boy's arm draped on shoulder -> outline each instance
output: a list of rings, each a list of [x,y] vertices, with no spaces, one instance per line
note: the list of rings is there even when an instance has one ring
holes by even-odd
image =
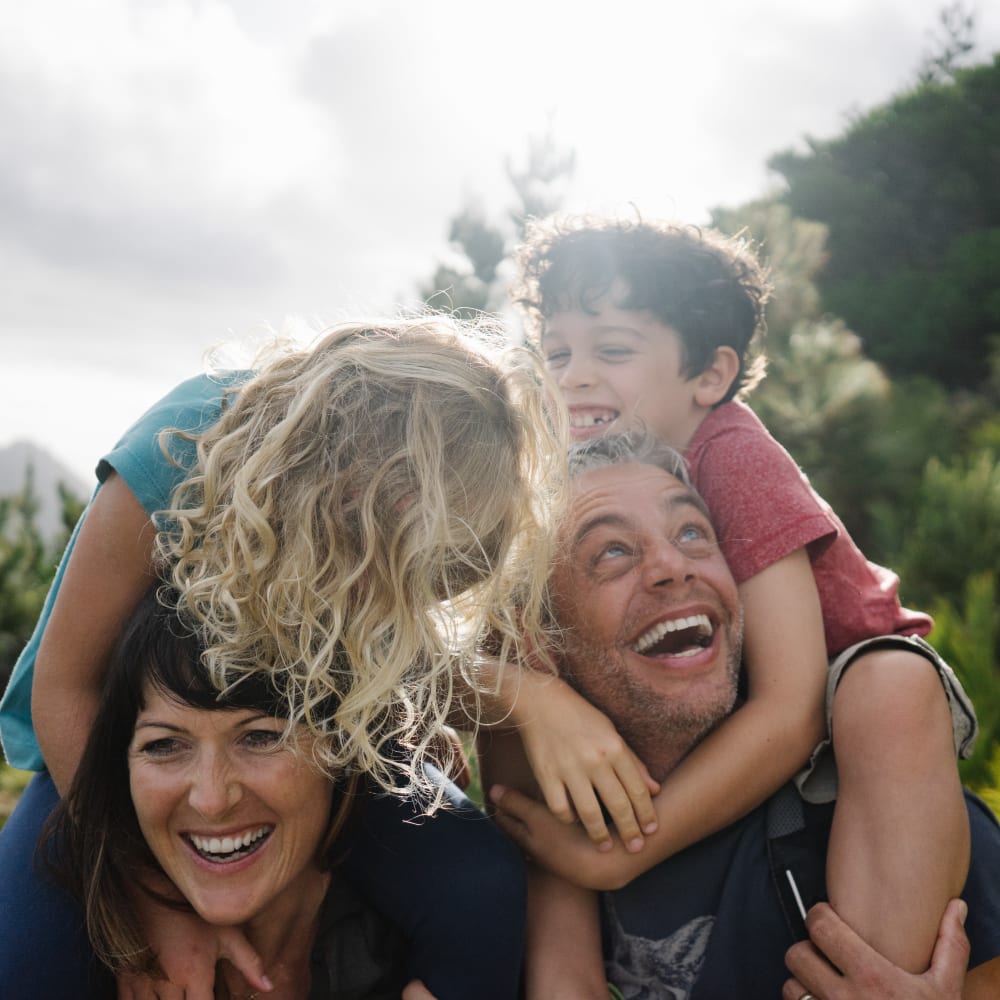
[[[580,820],[594,844],[610,848],[611,838],[602,809],[603,804],[619,832],[629,843],[641,838],[656,822],[651,796],[660,788],[606,716],[559,678],[550,673],[526,666],[505,668],[500,684],[500,693],[490,715],[503,726],[517,730],[534,779],[550,810],[565,824]]]
[[[530,808],[517,817],[530,832],[530,844],[520,841],[522,846],[564,877],[589,888],[610,890],[622,886],[661,861],[735,821],[755,808],[803,767],[823,732],[823,699],[827,663],[818,598],[805,551],[800,549],[740,588],[746,611],[744,655],[748,678],[748,701],[730,716],[669,774],[653,800],[658,822],[656,829],[646,834],[643,849],[628,851],[616,837],[611,851],[586,856],[581,832],[569,829],[556,845],[551,843],[557,832]],[[520,812],[521,802],[516,796],[501,807],[507,812],[513,802]]]

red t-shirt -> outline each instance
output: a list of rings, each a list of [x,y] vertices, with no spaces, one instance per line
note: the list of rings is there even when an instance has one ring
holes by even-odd
[[[729,402],[715,409],[702,423],[688,446],[686,456],[694,486],[705,500],[719,536],[720,545],[737,583],[741,583],[803,546],[810,558],[822,606],[828,655],[832,657],[862,639],[891,634],[926,635],[934,625],[930,616],[901,607],[898,597],[898,577],[888,569],[868,562],[830,506],[815,492],[788,452],[773,438],[756,415],[744,403]]]

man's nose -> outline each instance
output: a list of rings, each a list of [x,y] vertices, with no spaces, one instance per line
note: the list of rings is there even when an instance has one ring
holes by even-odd
[[[654,589],[691,580],[694,575],[693,568],[690,561],[672,540],[664,539],[647,548],[643,569],[644,584],[647,588]]]
[[[239,802],[243,795],[242,783],[225,754],[219,753],[205,754],[199,759],[194,768],[189,789],[189,803],[199,814],[208,819],[218,818],[224,815]]]

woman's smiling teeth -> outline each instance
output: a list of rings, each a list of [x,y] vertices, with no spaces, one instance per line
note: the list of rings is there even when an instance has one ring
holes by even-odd
[[[691,656],[709,645],[714,633],[713,625],[706,614],[699,614],[660,622],[645,633],[633,644],[632,648],[635,652],[646,655],[668,654],[674,656]]]
[[[257,829],[235,837],[206,837],[190,834],[188,839],[200,855],[214,861],[229,861],[244,857],[258,848],[266,836],[270,834],[272,827],[263,826]]]

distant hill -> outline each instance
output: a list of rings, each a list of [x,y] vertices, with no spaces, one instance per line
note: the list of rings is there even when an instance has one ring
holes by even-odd
[[[47,451],[28,441],[19,441],[0,447],[0,495],[4,496],[18,493],[23,487],[27,478],[29,467],[33,469],[35,494],[39,502],[38,526],[43,537],[52,538],[61,529],[58,484],[62,483],[83,501],[88,497],[91,488],[76,475]]]

